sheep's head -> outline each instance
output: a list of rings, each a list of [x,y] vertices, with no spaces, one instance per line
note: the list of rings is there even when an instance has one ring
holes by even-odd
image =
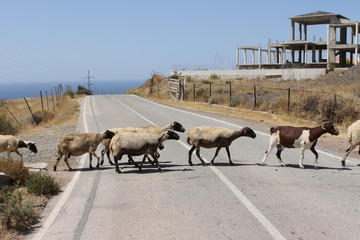
[[[333,123],[329,122],[324,122],[322,125],[322,129],[327,132],[333,135],[338,135],[339,133],[339,132],[335,126],[334,127]]]
[[[185,132],[185,129],[179,122],[175,121],[171,124],[171,129],[175,131],[181,132]]]
[[[109,130],[106,130],[106,131],[102,133],[104,137],[104,139],[110,139],[115,136],[115,133]]]
[[[244,127],[242,130],[243,134],[243,136],[251,137],[252,138],[256,138],[256,134],[252,129],[248,127]]]
[[[167,130],[165,133],[166,140],[167,139],[179,140],[180,138],[178,134],[171,130]]]
[[[32,151],[32,152],[37,153],[37,151],[38,151],[36,146],[35,143],[36,142],[28,141],[24,141],[24,144],[25,142],[27,148]]]

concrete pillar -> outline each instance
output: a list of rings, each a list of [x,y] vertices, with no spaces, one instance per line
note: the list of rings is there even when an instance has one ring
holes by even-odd
[[[304,40],[307,41],[307,26],[308,25],[304,24]]]
[[[282,63],[285,64],[286,62],[286,50],[285,46],[283,46],[282,55]]]
[[[252,50],[252,64],[255,64],[255,52],[256,51]]]
[[[347,28],[340,28],[340,43],[342,44],[346,44],[347,42]],[[339,62],[341,65],[345,65],[346,63],[346,51],[341,51],[339,57]]]
[[[296,40],[295,39],[295,24],[292,20],[291,22],[292,34],[292,41]]]
[[[307,64],[308,62],[307,58],[308,56],[308,44],[305,44],[304,57],[304,63]]]
[[[245,48],[244,51],[244,64],[247,64],[247,52]]]
[[[331,65],[332,64],[336,63],[336,59],[335,50],[333,47],[335,46],[336,42],[336,31],[334,26],[328,25],[328,34],[327,51],[327,68],[330,69]]]
[[[239,64],[239,50],[240,49],[236,48],[236,68]]]
[[[298,26],[299,24],[299,40],[302,40],[302,24],[299,23]]]
[[[359,31],[359,24],[357,21],[355,29],[355,64],[356,66],[359,62],[358,63],[359,58],[358,53],[359,37],[358,39]]]
[[[312,63],[315,63],[316,61],[316,50],[315,45],[313,45],[312,50]]]

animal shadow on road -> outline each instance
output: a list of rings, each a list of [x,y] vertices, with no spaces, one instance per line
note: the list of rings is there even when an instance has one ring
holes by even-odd
[[[335,168],[333,167],[320,166],[316,169],[314,167],[314,165],[306,164],[304,164],[304,170],[309,169],[309,170],[352,170],[351,168],[345,167],[340,167],[342,166],[336,167]],[[279,165],[265,165],[265,167],[285,168],[289,168],[300,169],[299,165],[297,164],[286,164],[286,167],[283,167]]]

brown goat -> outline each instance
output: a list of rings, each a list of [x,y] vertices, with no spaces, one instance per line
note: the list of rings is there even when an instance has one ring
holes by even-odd
[[[306,149],[310,149],[314,154],[316,158],[315,159],[314,167],[318,169],[318,154],[315,148],[318,138],[324,134],[329,133],[333,135],[338,135],[339,133],[335,126],[329,122],[325,122],[321,125],[313,128],[305,127],[279,126],[270,128],[270,141],[269,146],[267,150],[261,163],[261,165],[264,165],[267,157],[272,149],[276,146],[278,150],[276,154],[279,161],[282,166],[286,166],[286,164],[282,161],[281,156],[281,152],[286,148],[301,148],[301,153],[299,165],[302,170],[304,168],[303,164],[304,152]]]

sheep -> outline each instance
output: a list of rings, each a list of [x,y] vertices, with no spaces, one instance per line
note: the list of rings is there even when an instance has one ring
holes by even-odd
[[[339,133],[336,127],[330,122],[325,122],[318,126],[313,128],[305,127],[279,126],[270,128],[270,141],[269,146],[265,153],[260,165],[264,166],[267,157],[272,149],[277,146],[277,151],[276,155],[282,167],[287,165],[282,161],[281,156],[281,152],[286,148],[301,148],[301,151],[299,165],[300,169],[304,169],[303,163],[304,153],[305,149],[310,149],[314,153],[315,157],[315,161],[314,166],[316,170],[318,167],[318,154],[315,148],[318,138],[324,134],[329,133],[333,135],[338,135]]]
[[[89,152],[90,157],[90,161],[89,165],[90,169],[93,169],[92,164],[92,154],[96,157],[98,161],[96,166],[98,169],[99,165],[100,159],[95,152],[98,146],[103,139],[110,139],[116,134],[108,130],[100,133],[88,133],[72,134],[68,134],[60,138],[57,145],[57,151],[58,153],[57,160],[53,168],[55,172],[58,164],[60,160],[65,155],[64,160],[69,170],[72,170],[67,160],[72,156],[79,156]]]
[[[9,160],[10,158],[10,153],[13,152],[17,153],[20,157],[21,161],[23,161],[22,155],[18,150],[18,148],[27,148],[32,151],[32,152],[37,153],[37,148],[34,142],[21,140],[16,137],[12,135],[0,135],[0,152],[5,152],[6,150]]]
[[[116,134],[122,132],[146,133],[150,133],[159,134],[167,130],[172,130],[180,132],[185,132],[185,129],[179,122],[175,121],[163,127],[154,126],[140,127],[134,127],[118,128],[114,128],[108,129],[111,131],[115,133]],[[105,152],[107,156],[110,164],[112,165],[115,164],[111,161],[110,157],[109,152],[110,139],[105,139],[101,142],[104,146],[104,148],[101,152],[101,165],[103,165],[104,159]],[[161,149],[162,148],[164,146],[160,145]],[[130,161],[133,159],[129,157]]]
[[[346,159],[351,152],[355,147],[359,145],[359,149],[358,153],[360,154],[360,120],[357,120],[348,127],[348,133],[347,135],[350,146],[346,151],[346,152],[345,156],[341,159],[342,166],[345,166],[345,163]]]
[[[142,163],[144,162],[147,154],[150,154],[154,159],[154,161],[157,166],[159,171],[161,171],[158,161],[157,149],[164,141],[172,139],[176,140],[180,139],[179,135],[171,130],[167,130],[159,134],[147,133],[121,132],[115,135],[111,140],[109,147],[111,153],[114,158],[115,166],[115,170],[118,174],[121,172],[118,165],[118,161],[120,161],[123,155],[128,154],[126,155],[135,156],[144,155]],[[138,169],[141,170],[141,165]]]
[[[202,164],[206,164],[200,155],[200,147],[209,148],[217,148],[214,156],[211,161],[211,164],[213,164],[215,159],[218,154],[219,150],[223,147],[226,149],[229,160],[229,164],[233,164],[232,160],[231,160],[229,147],[234,140],[242,136],[250,137],[254,139],[256,136],[255,132],[249,127],[245,127],[239,130],[234,130],[223,127],[198,126],[191,129],[188,134],[187,140],[188,144],[193,145],[189,152],[189,157],[188,164],[192,165],[191,157],[194,150],[196,149],[196,154],[200,160]]]

